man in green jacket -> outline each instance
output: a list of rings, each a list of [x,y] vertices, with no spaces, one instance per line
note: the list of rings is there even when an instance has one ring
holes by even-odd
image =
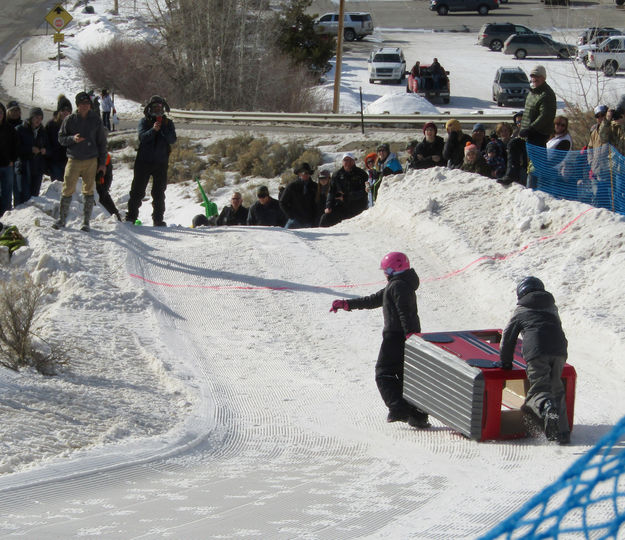
[[[528,144],[545,147],[547,141],[550,137],[553,130],[553,126],[556,113],[556,97],[554,92],[550,86],[546,83],[546,71],[545,67],[541,65],[536,65],[530,73],[530,91],[527,96],[519,136],[526,139]]]

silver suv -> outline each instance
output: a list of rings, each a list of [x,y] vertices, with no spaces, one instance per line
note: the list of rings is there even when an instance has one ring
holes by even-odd
[[[492,87],[492,92],[493,100],[496,101],[498,106],[520,105],[523,106],[530,88],[530,83],[526,74],[520,67],[500,67],[496,72]]]
[[[369,83],[374,83],[375,80],[384,81],[390,80],[402,84],[406,71],[406,62],[403,52],[401,48],[384,47],[372,52],[368,60]]]
[[[362,12],[349,12],[344,14],[343,33],[345,41],[360,40],[368,35],[372,35],[374,30],[373,20],[370,13]],[[339,23],[339,13],[327,13],[315,19],[314,24],[315,31],[320,34],[337,35]]]

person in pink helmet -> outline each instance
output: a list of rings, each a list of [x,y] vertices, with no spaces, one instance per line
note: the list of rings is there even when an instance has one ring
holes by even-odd
[[[373,309],[382,307],[384,319],[383,338],[375,368],[376,383],[382,398],[389,410],[387,418],[388,422],[406,422],[413,427],[422,428],[430,427],[427,413],[413,406],[403,399],[403,381],[405,340],[411,335],[421,331],[416,298],[416,291],[419,286],[419,278],[415,270],[411,268],[408,257],[402,252],[391,252],[383,257],[380,266],[387,279],[387,285],[379,291],[369,296],[346,300],[334,300],[330,311],[335,313],[340,309],[348,311],[355,309]]]

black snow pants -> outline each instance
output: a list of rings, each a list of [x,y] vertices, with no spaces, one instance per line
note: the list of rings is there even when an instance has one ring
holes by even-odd
[[[168,162],[155,163],[136,160],[134,166],[134,175],[131,187],[130,196],[128,203],[128,211],[126,220],[133,221],[137,219],[140,207],[151,175],[153,180],[151,193],[153,209],[152,218],[154,223],[162,222],[165,209],[165,192],[167,185],[167,174]]]
[[[405,336],[400,332],[384,331],[378,358],[375,368],[375,378],[377,386],[381,396],[389,410],[398,413],[404,412],[409,413],[417,409],[403,399],[403,384],[404,362]]]

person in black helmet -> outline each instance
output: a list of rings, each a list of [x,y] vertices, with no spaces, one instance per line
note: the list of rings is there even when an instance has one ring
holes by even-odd
[[[563,331],[554,298],[551,293],[547,292],[542,281],[536,277],[530,276],[523,279],[517,286],[517,306],[509,323],[504,330],[500,346],[501,368],[512,369],[514,352],[519,334],[523,335],[522,353],[525,361],[529,387],[522,410],[536,416],[541,422],[547,439],[563,444],[570,443],[570,427],[568,423],[564,386],[561,379],[562,371],[567,358],[567,340]]]

